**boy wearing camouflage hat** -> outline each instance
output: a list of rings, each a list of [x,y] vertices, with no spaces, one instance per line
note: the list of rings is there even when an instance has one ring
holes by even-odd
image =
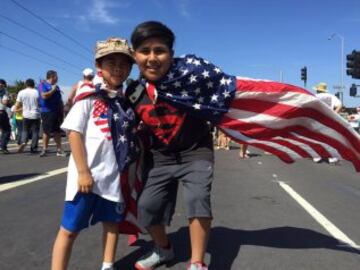
[[[98,222],[103,222],[104,238],[103,261],[102,270],[113,270],[113,266],[118,236],[118,223],[124,220],[124,200],[121,194],[120,177],[127,169],[128,164],[134,160],[137,155],[137,150],[134,136],[132,132],[135,128],[135,120],[133,111],[127,107],[122,95],[122,84],[129,75],[134,62],[131,50],[126,40],[117,38],[111,38],[105,41],[97,41],[95,58],[97,69],[102,72],[103,82],[97,85],[88,84],[83,86],[82,95],[77,98],[75,103],[61,127],[67,131],[72,154],[69,161],[65,203],[61,226],[54,244],[52,263],[52,270],[66,270],[74,241],[81,230]]]

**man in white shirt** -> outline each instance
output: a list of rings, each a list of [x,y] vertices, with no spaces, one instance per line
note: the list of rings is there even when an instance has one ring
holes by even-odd
[[[330,93],[328,93],[327,88],[327,84],[323,82],[321,82],[316,86],[312,88],[316,91],[316,97],[332,109],[337,113],[339,113],[342,108],[342,104],[340,100],[334,95]],[[338,159],[334,157],[328,159],[329,163],[333,165],[337,164],[338,163]],[[319,162],[323,159],[319,158],[313,158],[314,162]]]
[[[23,113],[23,132],[21,136],[21,143],[19,147],[18,152],[23,152],[26,146],[29,135],[30,130],[32,134],[32,141],[30,151],[32,153],[37,153],[39,135],[40,125],[40,113],[38,101],[39,96],[39,92],[35,88],[35,83],[33,79],[27,79],[25,83],[26,88],[20,91],[17,97],[15,106],[15,110],[16,110],[22,107]]]

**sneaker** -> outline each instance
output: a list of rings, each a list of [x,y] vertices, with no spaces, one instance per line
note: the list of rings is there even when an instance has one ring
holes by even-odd
[[[6,149],[2,149],[1,151],[0,149],[0,153],[5,154],[10,154],[10,152]]]
[[[187,270],[208,270],[208,268],[206,264],[197,262],[198,263],[192,263],[188,266]]]
[[[320,163],[322,160],[322,158],[318,157],[314,158],[313,157],[313,161],[316,163]]]
[[[151,252],[150,252],[138,261],[136,262],[135,267],[136,269],[141,270],[152,270],[154,269],[158,266],[174,259],[174,252],[172,248],[168,249],[164,249],[158,246],[155,246]]]
[[[330,165],[338,165],[340,163],[338,158],[329,158],[328,160]]]
[[[57,151],[56,156],[61,157],[66,157],[69,155],[63,151]]]
[[[40,153],[40,157],[44,157],[47,156],[47,152],[48,151],[44,150]]]

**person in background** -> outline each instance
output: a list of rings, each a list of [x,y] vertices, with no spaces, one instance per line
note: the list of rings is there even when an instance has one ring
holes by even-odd
[[[23,131],[21,137],[22,138],[18,150],[19,153],[23,152],[28,142],[30,131],[32,135],[31,140],[32,138],[30,153],[38,153],[38,145],[40,125],[40,111],[38,102],[39,98],[39,92],[35,88],[35,83],[33,79],[26,79],[25,84],[26,88],[20,91],[17,97],[15,105],[15,111],[22,109],[23,121]]]
[[[347,116],[347,119],[351,126],[359,133],[360,131],[360,107],[357,107],[355,113],[353,113]]]
[[[342,108],[342,104],[340,100],[333,94],[329,93],[327,89],[327,84],[323,82],[320,82],[312,89],[316,91],[316,97],[337,113],[339,114]],[[329,158],[328,160],[329,164],[334,165],[338,163],[340,161],[336,158]],[[321,162],[323,160],[320,158],[313,158],[313,161],[317,163]]]
[[[11,119],[12,130],[15,131],[15,139],[18,146],[22,145],[21,144],[21,138],[23,130],[23,118],[22,107],[16,107],[15,104],[11,107],[11,111],[14,113]],[[17,94],[15,97],[15,101],[17,98]]]
[[[82,73],[84,78],[73,85],[68,97],[66,105],[70,108],[72,107],[75,101],[76,96],[79,94],[79,91],[83,85],[84,84],[92,84],[94,77],[94,71],[90,68],[85,68]]]
[[[48,152],[48,146],[51,135],[53,135],[57,148],[56,155],[60,157],[67,157],[67,154],[63,151],[61,141],[61,131],[60,126],[63,120],[63,105],[61,93],[60,89],[57,84],[58,80],[57,72],[53,70],[49,70],[46,75],[46,81],[41,82],[38,87],[39,93],[39,101],[43,131],[43,149],[40,154],[40,158],[46,156]]]
[[[221,130],[218,129],[217,132],[217,144],[216,149],[221,149],[230,150],[230,138],[224,134]]]
[[[248,145],[246,144],[239,144],[240,148],[239,152],[239,156],[242,160],[243,159],[251,157],[249,156]]]
[[[4,79],[0,79],[0,101],[3,97],[4,96],[9,96],[9,94],[7,90],[7,84],[5,80]]]
[[[11,127],[9,119],[8,111],[9,111],[8,105],[10,100],[8,95],[7,94],[4,90],[3,94],[0,99],[0,127],[1,133],[0,152],[3,154],[9,154],[9,152],[7,148],[8,143],[10,139],[11,131]],[[6,83],[3,79],[2,82],[0,80],[0,84],[4,84],[6,88]],[[0,91],[3,90],[0,87]]]

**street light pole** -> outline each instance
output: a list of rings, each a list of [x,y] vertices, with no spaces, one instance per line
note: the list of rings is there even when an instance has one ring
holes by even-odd
[[[328,39],[329,40],[334,39],[332,38],[337,37],[340,39],[341,43],[341,50],[340,57],[341,55],[340,68],[340,81],[341,79],[340,85],[340,89],[341,101],[343,105],[343,99],[344,81],[344,37],[341,35],[337,33],[333,33]]]

